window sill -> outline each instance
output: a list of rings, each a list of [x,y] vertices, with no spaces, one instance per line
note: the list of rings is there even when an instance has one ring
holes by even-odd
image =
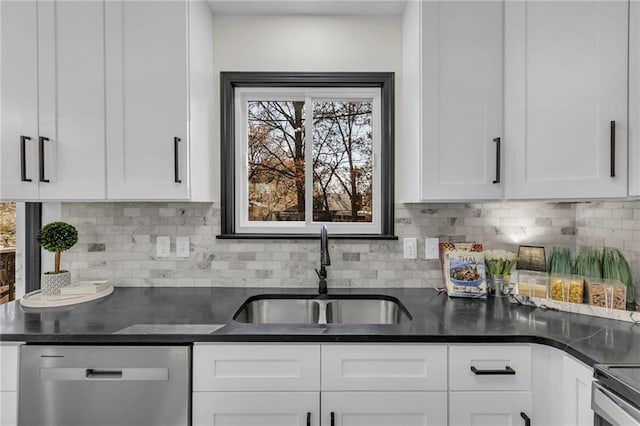
[[[318,239],[320,235],[314,234],[221,234],[216,236],[216,239],[245,239],[268,240],[297,240],[302,239],[311,240]],[[333,240],[398,240],[398,237],[394,235],[357,234],[332,234],[329,238]]]

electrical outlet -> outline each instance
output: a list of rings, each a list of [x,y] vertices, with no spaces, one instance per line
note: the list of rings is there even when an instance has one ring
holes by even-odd
[[[439,259],[439,238],[425,238],[425,259],[430,260]]]
[[[414,237],[410,238],[403,238],[404,255],[404,259],[417,259],[417,239]]]
[[[156,257],[160,258],[163,257],[170,257],[170,236],[157,236],[156,239]]]
[[[177,236],[176,239],[176,257],[187,258],[190,256],[190,238],[187,236]]]

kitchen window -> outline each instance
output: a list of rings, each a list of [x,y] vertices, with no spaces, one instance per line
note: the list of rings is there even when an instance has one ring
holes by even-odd
[[[320,224],[326,224],[331,235],[352,238],[393,238],[393,73],[387,73],[222,73],[222,237],[267,237],[296,238],[317,235]]]

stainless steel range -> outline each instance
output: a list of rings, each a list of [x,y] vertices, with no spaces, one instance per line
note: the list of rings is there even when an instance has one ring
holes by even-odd
[[[594,426],[640,426],[640,364],[602,364],[595,366],[594,373],[595,380],[592,385],[592,402],[591,406],[595,414]]]

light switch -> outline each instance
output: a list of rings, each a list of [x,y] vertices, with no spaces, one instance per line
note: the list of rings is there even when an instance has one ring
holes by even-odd
[[[156,236],[156,257],[160,258],[163,257],[170,257],[170,236]]]
[[[176,239],[176,257],[186,258],[190,257],[190,238],[187,236],[177,236]]]

